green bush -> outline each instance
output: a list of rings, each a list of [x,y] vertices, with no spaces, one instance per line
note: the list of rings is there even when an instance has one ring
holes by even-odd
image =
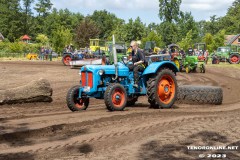
[[[14,57],[18,57],[20,58],[25,56],[26,54],[31,53],[39,53],[39,50],[41,46],[42,45],[38,43],[34,44],[29,44],[22,42],[16,42],[12,43],[8,42],[0,42],[0,58],[6,57],[4,58]]]

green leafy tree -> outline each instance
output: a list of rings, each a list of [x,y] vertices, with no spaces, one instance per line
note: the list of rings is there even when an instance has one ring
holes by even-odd
[[[75,43],[76,43],[78,47],[83,47],[81,48],[88,46],[89,48],[89,39],[98,38],[100,33],[100,31],[98,27],[95,22],[94,22],[88,18],[87,18],[82,21],[81,22],[77,28],[76,31]]]
[[[21,29],[22,31],[22,23],[20,17],[21,19],[20,4],[20,0],[1,0],[0,3],[0,31],[4,36],[6,38],[12,42],[16,39],[18,39],[22,34]]]
[[[31,4],[35,1],[33,0],[23,0],[23,7],[24,5],[23,12],[23,16],[24,14],[23,18],[22,16],[24,24],[22,25],[24,26],[23,30],[24,34],[29,34],[29,29],[32,23],[31,22],[32,17]]]
[[[70,44],[72,41],[72,35],[70,29],[66,29],[65,27],[61,26],[59,27],[58,27],[56,31],[53,31],[52,43],[54,48],[57,53],[61,53],[65,46]]]
[[[165,45],[168,45],[172,43],[177,43],[179,39],[177,32],[178,34],[178,28],[176,24],[168,22],[163,22],[162,24],[161,22],[159,29],[158,28],[158,33],[160,33],[162,35],[163,41]]]
[[[159,0],[159,16],[163,23],[161,23],[159,28],[158,31],[162,35],[164,43],[167,45],[172,43],[176,43],[179,39],[179,36],[177,35],[178,31],[178,26],[177,28],[176,22],[178,21],[180,13],[180,6],[182,1],[180,0]]]
[[[214,44],[213,35],[211,33],[207,33],[204,37],[203,40],[206,44],[207,49],[208,47],[209,52],[213,52],[213,42]]]
[[[47,45],[49,43],[49,39],[46,35],[42,34],[38,34],[36,38],[36,40],[39,44],[40,43],[44,45]]]
[[[116,28],[118,24],[123,22],[123,20],[119,18],[117,18],[115,14],[110,13],[105,10],[101,10],[103,11],[94,11],[94,12],[89,18],[95,22],[100,30],[100,35],[99,35],[101,39],[106,39],[111,36],[112,31]]]
[[[131,42],[133,40],[140,40],[146,35],[145,32],[146,34],[146,29],[144,24],[142,23],[140,18],[138,17],[137,17],[134,22],[131,18],[129,21],[124,27],[124,30],[126,33],[124,38],[125,42]]]
[[[38,0],[38,3],[37,3],[35,8],[33,8],[37,11],[38,15],[38,16],[42,16],[45,17],[49,14],[53,4],[52,5],[51,0]]]
[[[186,51],[188,48],[192,46],[193,42],[193,33],[191,29],[186,35],[186,37],[182,39],[179,43],[179,45],[182,49]]]
[[[172,23],[173,21],[177,21],[180,13],[180,6],[182,1],[180,0],[159,0],[159,16],[161,20]]]
[[[197,24],[194,19],[192,15],[191,16],[191,12],[181,12],[177,25],[179,33],[178,36],[179,40],[181,40],[181,39],[186,37],[186,36],[190,31],[191,29],[192,39],[194,40],[198,39],[199,35],[199,31],[197,25]]]
[[[155,32],[157,31],[151,31],[148,35],[148,36],[142,39],[142,47],[144,47],[147,41],[154,41],[155,42],[157,47],[164,47],[164,43],[163,43],[161,35],[159,35]]]

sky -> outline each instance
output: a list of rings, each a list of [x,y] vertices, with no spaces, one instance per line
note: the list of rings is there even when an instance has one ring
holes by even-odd
[[[63,9],[67,8],[73,12],[81,12],[84,16],[92,14],[95,10],[101,10],[105,9],[110,12],[115,14],[118,17],[124,19],[127,23],[130,18],[135,19],[139,16],[143,23],[148,24],[152,22],[159,23],[161,22],[158,16],[159,8],[159,0],[52,0],[53,6],[58,9]],[[185,12],[191,12],[193,16],[196,21],[205,20],[209,20],[210,16],[217,15],[217,17],[223,16],[226,14],[227,10],[232,4],[234,0],[182,0],[181,8],[180,9]]]

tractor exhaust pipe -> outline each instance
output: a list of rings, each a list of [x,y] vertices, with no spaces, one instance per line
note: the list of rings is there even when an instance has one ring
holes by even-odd
[[[118,68],[117,59],[117,55],[115,43],[115,37],[113,34],[113,56],[114,60],[115,72],[115,76],[114,80],[116,80],[118,77]]]

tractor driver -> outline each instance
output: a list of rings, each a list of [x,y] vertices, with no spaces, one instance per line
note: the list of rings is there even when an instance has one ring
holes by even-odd
[[[143,72],[146,66],[145,63],[145,56],[142,50],[138,48],[138,43],[136,41],[132,41],[130,45],[130,46],[132,49],[132,58],[129,60],[132,60],[133,64],[134,80],[134,87],[137,88],[138,88],[139,76],[138,72]]]

